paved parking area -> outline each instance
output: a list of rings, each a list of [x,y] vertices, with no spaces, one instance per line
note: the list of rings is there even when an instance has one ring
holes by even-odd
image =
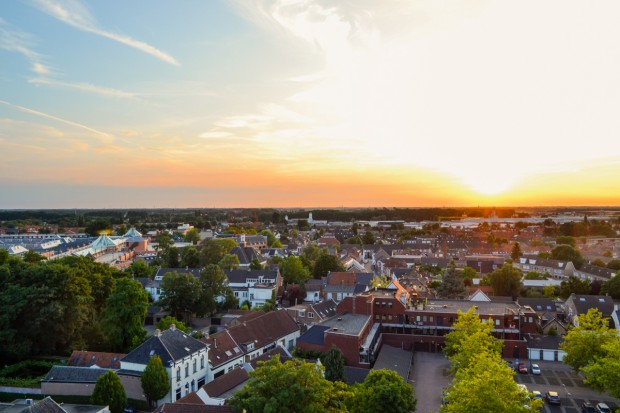
[[[548,413],[581,413],[581,405],[584,401],[588,401],[594,404],[601,402],[607,403],[612,409],[619,405],[619,401],[605,394],[601,394],[584,384],[582,377],[574,373],[570,367],[560,362],[536,362],[541,368],[541,375],[523,374],[516,373],[515,380],[519,383],[526,385],[529,391],[539,390],[543,395],[547,391],[557,391],[561,399],[561,406],[545,405],[541,412]]]

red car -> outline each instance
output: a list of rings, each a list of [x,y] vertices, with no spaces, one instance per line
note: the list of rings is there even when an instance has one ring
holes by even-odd
[[[522,362],[518,364],[518,369],[519,373],[526,374],[528,373],[528,369],[525,363],[523,362]]]

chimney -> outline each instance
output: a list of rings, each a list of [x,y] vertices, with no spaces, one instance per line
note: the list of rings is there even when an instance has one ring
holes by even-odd
[[[213,342],[214,340],[214,348],[217,349],[217,339],[214,338]]]
[[[160,329],[156,329],[155,332],[155,336],[157,337],[161,336],[161,331]]]
[[[174,331],[176,330],[176,326],[174,323],[170,325],[170,330]]]

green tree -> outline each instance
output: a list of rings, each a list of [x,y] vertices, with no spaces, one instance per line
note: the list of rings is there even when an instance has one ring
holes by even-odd
[[[218,263],[219,266],[224,270],[231,270],[236,269],[239,267],[240,263],[238,256],[234,254],[226,254]]]
[[[130,274],[134,278],[152,278],[154,272],[153,267],[149,267],[145,261],[139,260],[141,261],[135,261],[124,271]]]
[[[290,360],[282,364],[277,356],[266,362],[259,362],[259,367],[249,373],[250,379],[245,386],[232,397],[230,403],[233,408],[239,411],[244,409],[249,413],[268,413],[291,412],[317,413],[328,412],[343,412],[350,395],[349,388],[342,382],[331,382],[323,377],[322,371],[313,364],[297,359]]]
[[[300,258],[295,256],[289,256],[283,260],[279,266],[283,278],[284,284],[303,284],[310,278],[310,274],[307,268],[304,267]]]
[[[518,261],[519,259],[523,254],[522,249],[521,251],[520,243],[518,242],[514,242],[513,245],[511,253],[511,257],[513,261]]]
[[[31,263],[37,263],[45,260],[45,258],[41,255],[34,251],[27,251],[22,257],[23,261]]]
[[[446,268],[442,276],[442,282],[437,292],[440,297],[452,299],[457,298],[463,298],[466,294],[466,290],[462,276],[456,271],[456,266],[453,259]]]
[[[620,299],[620,271],[608,280],[602,283],[600,294],[606,294],[610,295],[613,299]]]
[[[597,390],[602,392],[607,391],[612,396],[616,398],[620,398],[620,337],[617,336],[601,346],[602,355],[597,357],[594,361],[582,369],[586,376],[584,382]]]
[[[570,261],[574,264],[575,268],[580,269],[584,261],[580,251],[569,245],[559,245],[552,249],[551,254],[551,258],[556,260],[565,261]]]
[[[592,363],[598,358],[606,356],[603,346],[618,337],[615,332],[609,328],[609,320],[603,317],[601,313],[596,309],[592,308],[585,314],[578,316],[578,323],[579,325],[569,330],[559,347],[567,353],[562,362],[569,365],[576,371],[578,371]]]
[[[226,297],[229,291],[233,291],[228,286],[228,279],[220,266],[211,264],[206,266],[201,273],[200,280],[202,288],[201,293],[199,315],[209,315],[215,311],[218,297]],[[230,301],[228,305],[232,304]]]
[[[159,356],[154,354],[149,360],[144,371],[141,376],[141,385],[147,400],[148,405],[151,409],[157,406],[157,402],[167,395],[170,390],[170,384],[168,375]]]
[[[371,245],[375,243],[376,241],[374,234],[370,231],[366,231],[362,238],[364,244],[369,244]]]
[[[325,378],[330,381],[339,381],[344,382],[344,372],[345,360],[341,350],[337,346],[332,345],[331,349],[321,357],[321,361],[325,369]]]
[[[404,381],[395,371],[384,369],[371,370],[364,382],[353,386],[353,397],[350,398],[349,411],[353,413],[379,412],[402,413],[409,413],[415,410],[417,401],[414,395],[414,391],[413,387]]]
[[[127,397],[123,386],[117,374],[114,371],[110,370],[98,378],[91,397],[92,403],[96,405],[108,405],[111,413],[122,413],[127,401]]]
[[[543,296],[549,298],[555,297],[556,294],[555,287],[551,285],[549,285],[543,287]]]
[[[173,246],[169,248],[168,249],[165,254],[162,255],[162,259],[164,263],[165,266],[169,268],[178,268],[180,267],[179,256],[179,248]]]
[[[475,313],[476,309],[473,305],[468,311],[464,313],[459,310],[457,313],[457,319],[453,326],[453,330],[445,336],[445,343],[444,352],[448,358],[449,358],[458,353],[467,337],[471,336],[478,332],[490,332],[493,327],[491,323],[481,321],[479,315]]]
[[[588,280],[583,280],[578,277],[571,275],[567,280],[563,280],[560,285],[560,296],[565,299],[569,297],[573,293],[586,295],[590,293],[591,289],[590,284]]]
[[[181,262],[180,266],[186,268],[195,268],[199,267],[200,263],[200,256],[198,250],[192,246],[188,246],[183,249],[181,255]]]
[[[510,296],[514,298],[517,297],[522,286],[521,279],[522,275],[521,271],[510,263],[504,263],[501,268],[497,268],[489,275],[490,281],[494,294],[498,296]]]
[[[168,272],[164,276],[160,285],[162,292],[160,298],[160,304],[178,318],[181,316],[186,321],[191,315],[198,308],[201,295],[201,286],[200,281],[191,274],[187,273]]]
[[[186,242],[190,242],[194,245],[196,245],[200,240],[200,234],[198,230],[199,229],[193,228],[189,230],[188,230],[184,238]]]
[[[250,264],[250,267],[248,267],[252,270],[262,270],[264,269],[263,266],[257,258],[253,258]]]
[[[143,327],[148,308],[148,295],[139,282],[126,278],[118,278],[115,283],[115,287],[111,295],[107,298],[105,310],[103,312],[101,326],[104,333],[113,350],[119,352],[126,352],[130,349],[135,339],[142,340],[145,335],[145,331]]]
[[[315,263],[313,271],[313,276],[316,280],[326,276],[328,272],[340,272],[345,270],[342,264],[338,258],[334,255],[324,252],[319,255]]]
[[[529,271],[524,277],[524,279],[529,280],[542,280],[546,279],[546,277],[539,273],[534,271]]]
[[[276,240],[277,240],[275,236],[271,231],[268,230],[264,230],[260,232],[260,235],[267,237],[267,244],[270,248]]]
[[[605,268],[606,266],[605,262],[601,259],[599,258],[592,260],[591,264],[598,267]]]
[[[469,413],[474,412],[497,413],[528,413],[539,410],[543,405],[542,400],[530,400],[528,392],[521,389],[513,378],[514,373],[498,355],[491,353],[483,352],[476,355],[468,367],[459,370],[456,375],[446,397],[447,403],[441,406],[440,413]]]
[[[569,245],[574,248],[576,245],[576,238],[572,236],[568,236],[562,235],[556,238],[556,244],[559,245]]]
[[[471,366],[476,360],[476,358],[479,354],[486,353],[501,357],[501,353],[503,346],[502,341],[493,337],[491,333],[492,323],[483,323],[484,330],[480,330],[476,331],[470,335],[463,337],[463,339],[458,345],[456,353],[452,354],[449,358],[452,363],[451,369],[454,374],[461,369],[465,369]]]
[[[191,328],[187,326],[183,322],[172,316],[166,316],[161,319],[156,323],[156,327],[161,331],[164,331],[169,329],[171,325],[175,324],[175,328],[188,334],[191,330]]]
[[[471,286],[473,283],[473,279],[479,277],[479,275],[474,268],[467,266],[463,269],[461,276],[462,275],[463,280],[465,286]]]
[[[200,251],[201,265],[205,266],[211,264],[218,264],[220,260],[233,248],[238,245],[235,240],[230,238],[220,238],[216,239],[210,239],[203,241],[201,250]]]
[[[607,268],[612,269],[617,271],[620,270],[620,259],[611,259],[607,264]]]

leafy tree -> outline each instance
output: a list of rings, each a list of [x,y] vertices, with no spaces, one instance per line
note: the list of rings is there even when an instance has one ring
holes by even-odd
[[[153,268],[148,266],[145,261],[139,260],[141,261],[135,261],[124,271],[130,274],[134,278],[152,278],[154,273]]]
[[[163,260],[165,265],[169,268],[179,268],[180,264],[179,259],[179,248],[173,246],[169,248],[168,249],[165,254],[161,255]]]
[[[222,308],[227,310],[230,309],[235,309],[239,307],[239,302],[238,298],[234,295],[234,293],[232,289],[228,288],[225,294],[225,296],[224,300],[221,304]]]
[[[445,336],[445,343],[444,352],[448,358],[456,354],[461,349],[462,345],[466,338],[473,335],[478,332],[488,332],[489,334],[493,327],[491,323],[481,321],[479,315],[475,313],[476,309],[473,305],[468,311],[464,313],[459,310],[456,321],[453,325],[453,330]]]
[[[191,268],[195,268],[199,267],[200,263],[200,256],[198,251],[194,246],[189,246],[184,248],[181,254],[181,267]]]
[[[416,407],[417,401],[414,395],[413,387],[404,381],[395,371],[384,369],[373,370],[369,373],[364,382],[353,386],[353,397],[350,398],[349,409],[350,413],[381,412],[408,413],[414,411]]]
[[[603,347],[618,337],[614,331],[609,328],[609,320],[603,317],[601,313],[596,309],[592,308],[585,314],[578,316],[578,323],[579,325],[569,330],[559,347],[567,353],[563,360],[565,364],[570,365],[576,372],[596,361],[598,358],[605,357],[606,353]]]
[[[283,248],[283,245],[281,241],[279,240],[275,240],[271,246],[273,248]]]
[[[216,239],[210,239],[203,241],[201,250],[200,251],[201,265],[205,266],[211,264],[218,264],[221,259],[233,248],[237,245],[236,240],[229,238],[220,238]]]
[[[374,234],[370,231],[366,231],[362,238],[364,244],[374,244],[376,241]]]
[[[160,286],[162,290],[160,301],[161,305],[172,313],[176,318],[180,315],[184,317],[190,315],[198,308],[201,294],[201,286],[200,281],[195,278],[192,274],[186,273],[169,272],[164,276]]]
[[[584,260],[579,251],[573,247],[569,245],[557,245],[551,252],[551,258],[556,260],[565,261],[572,261],[576,269],[582,268],[581,267],[584,262]]]
[[[234,254],[226,254],[218,263],[219,266],[224,270],[231,270],[236,269],[239,267],[240,263],[238,256]]]
[[[471,286],[473,283],[473,279],[479,277],[479,275],[475,269],[471,267],[467,266],[463,269],[461,276],[462,275],[463,280],[465,286]]]
[[[145,335],[145,331],[143,327],[148,308],[148,295],[139,282],[126,278],[118,278],[115,283],[115,287],[113,293],[106,299],[106,306],[102,316],[102,320],[101,327],[111,346],[114,351],[124,352],[130,349],[135,337],[139,340],[143,339]]]
[[[249,413],[303,412],[305,413],[343,412],[350,395],[348,388],[343,382],[331,382],[322,376],[322,371],[313,364],[296,359],[281,363],[278,355],[267,362],[259,362],[259,367],[249,373],[250,379],[245,386],[232,397],[230,403],[233,408],[239,411],[244,409]]]
[[[457,273],[455,263],[452,259],[442,276],[442,281],[441,285],[438,290],[438,295],[443,298],[460,298],[464,297],[466,293],[466,289],[464,285],[464,281],[461,275]]]
[[[93,404],[98,405],[108,405],[111,413],[122,413],[127,401],[127,397],[123,386],[117,374],[114,371],[110,370],[98,378],[92,394],[91,399]]]
[[[551,285],[549,285],[543,287],[543,296],[546,297],[551,298],[555,296],[556,294],[555,287]]]
[[[285,284],[303,284],[310,278],[310,274],[307,268],[304,267],[300,258],[295,256],[290,256],[283,260],[279,267]]]
[[[112,227],[108,219],[99,218],[87,225],[84,232],[91,236],[98,236],[102,234],[112,234]]]
[[[324,252],[319,255],[315,263],[313,272],[313,276],[316,280],[326,276],[328,272],[340,272],[345,270],[342,264],[338,258],[334,255]]]
[[[535,271],[529,271],[524,277],[524,279],[529,280],[545,280],[546,278],[546,277],[539,273]]]
[[[291,306],[299,303],[303,303],[306,297],[306,292],[302,285],[296,284],[289,284],[286,289],[284,293],[284,298]]]
[[[607,268],[615,270],[620,270],[620,259],[611,259],[607,264]]]
[[[156,251],[158,251],[158,253],[166,254],[168,250],[168,249],[172,247],[174,243],[171,236],[169,234],[165,233],[158,236],[157,235],[156,241],[157,245],[155,247]]]
[[[385,275],[381,275],[379,276],[375,276],[371,281],[371,287],[374,288],[385,288],[390,284],[391,280]]]
[[[620,337],[617,336],[601,346],[601,351],[603,355],[599,356],[591,363],[582,369],[586,376],[585,383],[591,385],[597,390],[602,392],[606,391],[616,398],[620,398]]]
[[[605,268],[606,266],[605,262],[602,259],[598,258],[591,262],[591,264],[598,267]]]
[[[465,369],[471,366],[475,362],[476,358],[479,354],[486,353],[493,354],[500,358],[503,345],[502,341],[493,337],[491,333],[492,323],[483,323],[484,330],[479,330],[470,335],[464,337],[462,341],[458,345],[456,353],[451,355],[449,358],[452,363],[452,372],[455,373],[461,369]]]
[[[469,366],[458,371],[446,397],[448,403],[441,406],[440,413],[469,413],[473,412],[514,413],[528,413],[539,410],[543,405],[542,400],[530,400],[528,392],[522,390],[513,378],[514,372],[500,357],[492,353],[482,352],[474,357]]]
[[[27,251],[22,257],[23,261],[31,263],[37,263],[45,260],[45,258],[41,255],[34,251]]]
[[[276,240],[277,240],[274,234],[270,231],[265,229],[259,233],[267,238],[267,244],[270,248]]]
[[[345,360],[341,350],[337,346],[332,345],[331,349],[322,357],[321,356],[321,361],[325,369],[325,378],[330,381],[339,381],[344,382],[344,372]]]
[[[610,295],[613,299],[620,299],[620,271],[608,280],[602,283],[600,294],[606,294]]]
[[[571,275],[567,280],[562,280],[560,287],[560,296],[565,299],[569,297],[572,293],[579,294],[589,294],[591,289],[590,283],[586,280],[582,280],[575,276]]]
[[[156,326],[160,331],[164,331],[169,329],[172,324],[174,324],[176,329],[188,333],[191,331],[191,328],[187,326],[181,321],[172,316],[167,316],[157,321]]]
[[[252,270],[262,270],[264,269],[263,266],[257,258],[255,258],[251,261],[249,269],[250,268]]]
[[[514,242],[513,245],[511,253],[511,257],[513,261],[518,261],[519,259],[523,254],[519,242]]]
[[[569,245],[574,248],[576,245],[576,238],[572,236],[567,236],[561,235],[563,236],[558,236],[556,239],[556,244],[559,245]]]
[[[198,312],[201,315],[209,315],[215,311],[218,297],[225,297],[229,291],[233,292],[228,286],[228,278],[220,266],[211,264],[205,267],[201,273],[200,282],[202,288],[201,293],[200,304]],[[228,304],[232,304],[230,301]]]
[[[200,234],[198,230],[199,229],[193,228],[189,230],[188,230],[184,238],[186,242],[190,242],[195,245],[200,241]]]
[[[170,387],[169,378],[160,358],[158,355],[153,355],[149,360],[141,377],[141,385],[147,400],[148,404],[151,409],[157,406],[157,401],[161,399],[168,394]]]
[[[490,281],[494,294],[498,296],[510,296],[514,298],[517,297],[522,286],[521,279],[522,275],[521,271],[510,263],[504,263],[501,268],[497,268],[489,275]]]

